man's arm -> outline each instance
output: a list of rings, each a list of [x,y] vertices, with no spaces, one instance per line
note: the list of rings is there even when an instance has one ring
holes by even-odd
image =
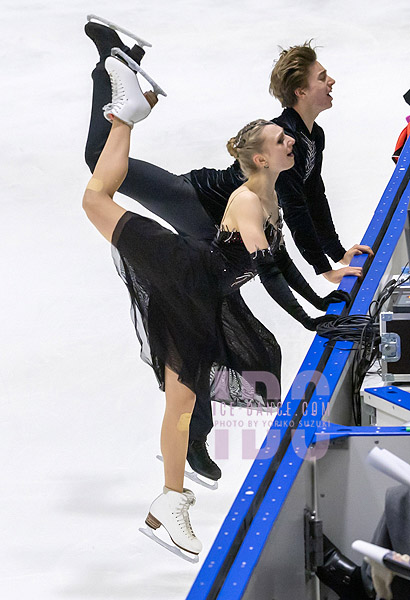
[[[343,259],[346,252],[340,241],[339,237],[335,229],[328,201],[323,180],[321,176],[321,159],[319,159],[319,163],[306,184],[307,203],[319,240],[323,252],[331,258],[336,263]]]
[[[298,190],[295,184],[295,177],[290,178],[287,171],[281,173],[278,180],[282,179],[280,189],[287,189],[291,190],[291,195],[280,196],[280,191],[277,186],[279,201],[282,207],[285,220],[290,230],[295,243],[302,255],[308,263],[312,265],[317,275],[321,274],[329,281],[334,284],[339,284],[341,280],[344,276],[355,276],[360,277],[363,270],[359,267],[346,267],[338,269],[332,269],[323,249],[302,188]],[[338,259],[344,259],[353,249],[352,249]],[[372,251],[366,247],[359,247],[366,251]],[[330,211],[326,200],[327,210]],[[361,253],[360,249],[355,253]]]
[[[321,245],[324,251],[334,262],[338,262],[346,266],[350,264],[353,256],[366,253],[373,257],[373,251],[369,246],[356,244],[353,247],[346,251],[340,242],[339,238],[334,226],[327,198],[323,181],[320,174],[312,190],[311,195],[315,209],[311,211],[312,216],[318,235]],[[355,273],[351,271],[352,267],[348,267],[348,272],[344,268],[331,270],[323,273],[325,278],[334,283],[339,283],[343,276],[356,274],[360,276],[362,271]]]
[[[339,283],[343,277],[348,275],[361,276],[362,269],[357,267],[348,267],[333,270],[326,255],[327,254],[336,262],[348,259],[348,254],[341,244],[334,226],[321,175],[321,151],[318,147],[319,156],[316,157],[316,164],[305,185],[303,179],[306,157],[305,152],[294,147],[295,157],[295,166],[291,169],[280,174],[276,186],[280,203],[283,209],[285,219],[297,247],[307,262],[312,265],[317,274],[323,274],[326,279],[335,284]],[[361,247],[363,251],[372,250]]]
[[[304,191],[303,177],[305,156],[299,149],[294,147],[295,161],[295,166],[291,169],[281,172],[276,183],[276,188],[279,202],[283,210],[284,218],[290,230],[295,243],[298,249],[306,261],[313,266],[317,275],[331,270],[330,264],[322,247],[316,227],[311,214],[311,209]]]
[[[275,252],[274,257],[275,266],[279,268],[289,286],[319,310],[326,311],[329,305],[334,302],[345,301],[348,303],[350,302],[350,296],[346,292],[338,290],[333,291],[324,298],[319,297],[304,278],[293,262],[284,245]]]

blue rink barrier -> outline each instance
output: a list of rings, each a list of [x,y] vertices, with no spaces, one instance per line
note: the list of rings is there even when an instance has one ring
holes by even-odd
[[[396,436],[409,436],[408,428],[405,425],[401,426],[392,426],[386,427],[370,426],[366,427],[362,426],[351,426],[349,427],[328,423],[317,428],[313,442],[316,443],[325,440],[329,441],[345,437],[354,437],[358,436],[363,437],[373,437],[377,435],[377,437]]]
[[[379,398],[387,401],[398,406],[407,410],[410,410],[410,393],[402,389],[398,388],[394,386],[386,386],[388,387],[366,388],[365,391],[370,393]]]
[[[316,433],[347,361],[353,344],[349,342],[339,342],[327,345],[327,339],[315,336],[312,344],[278,414],[229,511],[202,567],[188,595],[186,600],[238,600],[242,597],[269,534],[293,484],[310,445],[315,439]],[[399,161],[373,216],[361,243],[372,247],[376,254],[367,269],[367,255],[356,256],[352,261],[352,266],[363,266],[365,277],[361,282],[354,277],[345,277],[342,281],[340,288],[350,293],[354,299],[349,314],[366,314],[396,246],[404,226],[410,195],[410,139],[402,151]],[[345,308],[338,304],[332,304],[327,314],[345,314]]]

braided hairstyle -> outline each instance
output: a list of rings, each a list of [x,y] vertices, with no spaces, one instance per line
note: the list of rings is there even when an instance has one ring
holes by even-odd
[[[262,132],[266,125],[272,125],[272,122],[263,119],[259,119],[251,122],[241,129],[235,137],[230,138],[227,144],[227,149],[230,155],[238,160],[242,171],[247,178],[258,170],[253,160],[254,155],[261,151],[263,143]]]

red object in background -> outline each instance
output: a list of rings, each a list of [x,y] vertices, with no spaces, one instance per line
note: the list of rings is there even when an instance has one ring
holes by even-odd
[[[407,124],[407,125],[400,134],[398,140],[397,140],[394,152],[392,156],[393,161],[396,163],[398,162],[398,158],[404,146],[406,141],[410,135],[410,116],[408,116],[407,118],[406,116]]]

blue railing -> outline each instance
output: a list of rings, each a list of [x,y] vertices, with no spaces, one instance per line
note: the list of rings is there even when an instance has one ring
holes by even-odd
[[[242,597],[269,534],[295,480],[308,448],[316,436],[316,427],[305,427],[305,421],[319,423],[322,418],[348,359],[352,344],[348,342],[337,342],[333,348],[326,347],[327,340],[316,336],[285,399],[281,412],[276,418],[231,507],[186,600],[238,600]],[[342,281],[340,288],[352,294],[355,298],[348,314],[366,314],[393,253],[404,226],[410,195],[410,140],[401,153],[399,161],[373,216],[361,243],[371,246],[377,251],[361,284],[355,277],[345,277]],[[352,261],[352,266],[364,266],[368,255],[358,255]],[[329,314],[340,314],[344,307],[335,303],[329,310]]]

